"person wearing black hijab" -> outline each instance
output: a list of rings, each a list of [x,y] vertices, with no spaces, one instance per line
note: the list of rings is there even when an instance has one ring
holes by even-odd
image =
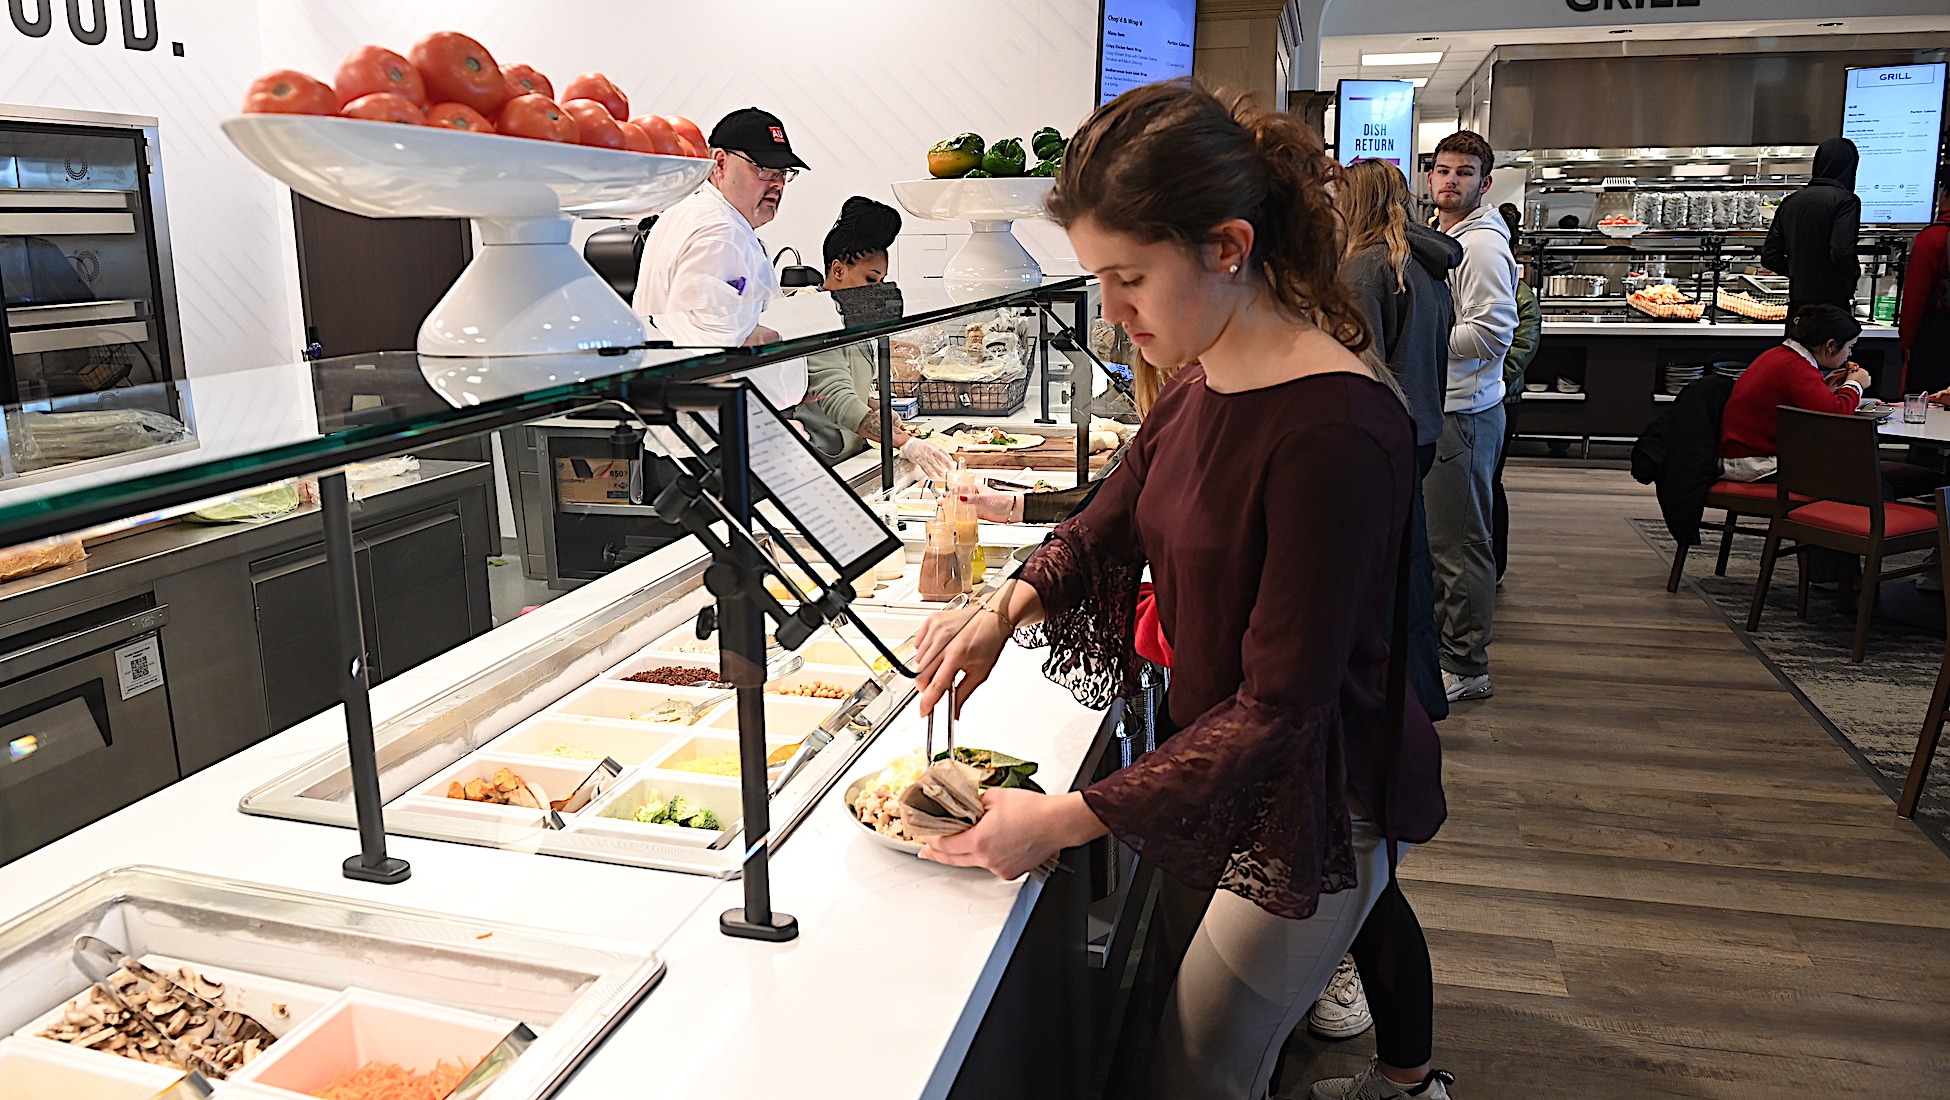
[[[1854,190],[1859,154],[1854,142],[1844,137],[1822,141],[1815,154],[1811,183],[1788,197],[1778,208],[1761,254],[1762,263],[1770,270],[1789,279],[1788,317],[1793,318],[1803,305],[1826,303],[1850,311],[1860,272],[1856,251],[1860,225],[1861,203]]]

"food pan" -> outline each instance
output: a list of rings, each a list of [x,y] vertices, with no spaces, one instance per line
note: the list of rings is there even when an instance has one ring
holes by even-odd
[[[662,962],[645,947],[424,912],[164,869],[133,866],[97,875],[0,928],[0,1032],[11,1032],[68,1001],[90,984],[70,960],[76,936],[95,935],[140,957],[163,956],[203,968],[220,960],[227,969],[300,985],[339,990],[351,986],[528,1023],[540,1036],[487,1093],[489,1100],[538,1100],[552,1091],[605,1034],[661,978]]]

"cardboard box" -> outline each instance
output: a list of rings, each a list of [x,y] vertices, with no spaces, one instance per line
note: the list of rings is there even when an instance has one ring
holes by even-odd
[[[595,504],[630,504],[630,463],[624,459],[572,458],[556,458],[555,462],[556,496],[561,502]]]

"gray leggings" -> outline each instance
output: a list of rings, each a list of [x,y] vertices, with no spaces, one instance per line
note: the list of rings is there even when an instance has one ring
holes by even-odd
[[[1354,889],[1321,896],[1315,916],[1297,921],[1277,917],[1222,889],[1213,898],[1180,969],[1151,1053],[1151,1071],[1145,1075],[1143,1096],[1166,1100],[1264,1100],[1284,1043],[1328,983],[1388,880],[1384,845],[1372,821],[1358,814],[1353,818],[1358,884]],[[1398,860],[1410,847],[1397,845]]]

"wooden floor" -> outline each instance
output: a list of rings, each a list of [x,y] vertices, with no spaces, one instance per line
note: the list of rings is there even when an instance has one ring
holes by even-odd
[[[1442,728],[1450,819],[1440,836],[1405,862],[1400,875],[1429,935],[1437,983],[1436,1064],[1457,1073],[1457,1098],[1897,1098],[1950,1096],[1950,859],[1893,814],[1892,803],[1696,595],[1664,592],[1665,565],[1624,522],[1658,515],[1652,495],[1619,470],[1512,467],[1507,476],[1515,534],[1491,652],[1495,699],[1459,706]],[[1289,1048],[1280,1095],[1305,1096],[1312,1079],[1357,1070],[1373,1051],[1371,1034],[1336,1045],[1296,1038]]]

